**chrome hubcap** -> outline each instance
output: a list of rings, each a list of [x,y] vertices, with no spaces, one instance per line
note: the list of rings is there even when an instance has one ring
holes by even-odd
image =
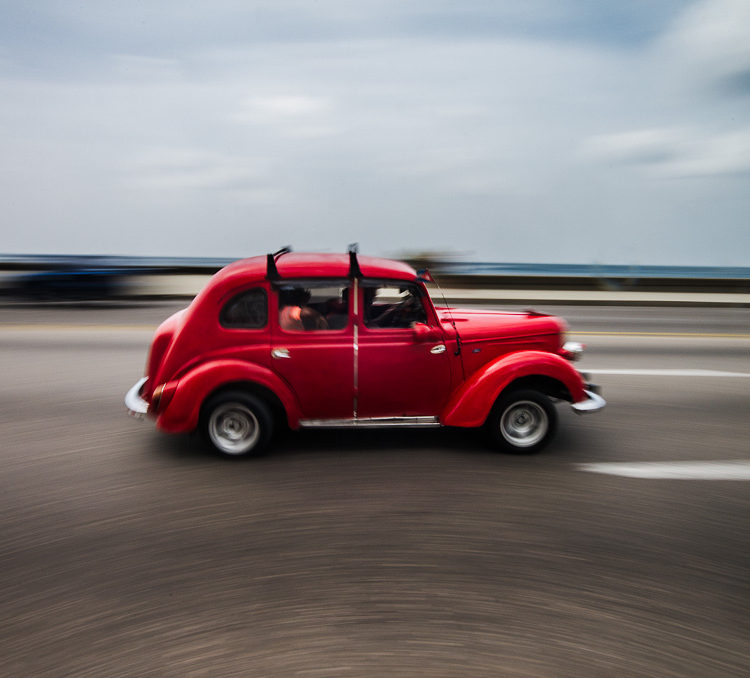
[[[217,448],[227,454],[242,454],[252,449],[257,443],[260,436],[260,428],[257,417],[249,408],[239,403],[225,403],[214,409],[210,416],[208,429],[210,438]]]
[[[518,447],[531,447],[543,439],[547,431],[549,424],[547,414],[543,408],[537,403],[532,401],[518,401],[509,406],[502,415],[500,426],[503,438],[512,445]]]

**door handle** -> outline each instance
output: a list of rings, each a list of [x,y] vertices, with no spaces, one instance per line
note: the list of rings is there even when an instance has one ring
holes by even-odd
[[[439,344],[431,348],[430,351],[431,354],[441,354],[445,352],[447,347],[443,344]]]
[[[290,354],[289,349],[285,348],[276,348],[271,350],[271,357],[278,359],[286,359],[291,358]]]

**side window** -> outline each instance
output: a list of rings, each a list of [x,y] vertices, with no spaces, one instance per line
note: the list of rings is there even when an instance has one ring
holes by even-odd
[[[255,329],[264,327],[267,323],[268,313],[267,295],[263,288],[253,288],[236,295],[227,302],[221,310],[219,318],[222,326],[229,328],[236,328]]]
[[[279,288],[279,325],[283,331],[305,331],[338,330],[343,329],[347,326],[349,317],[349,281],[333,282],[309,282],[285,283]]]
[[[364,323],[367,328],[409,328],[415,323],[427,323],[426,313],[417,288],[410,284],[397,283],[369,284],[365,282],[363,286],[364,294]]]

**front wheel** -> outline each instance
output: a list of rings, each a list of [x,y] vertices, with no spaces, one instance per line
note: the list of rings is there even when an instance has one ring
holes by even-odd
[[[202,411],[201,430],[206,439],[217,452],[227,456],[237,457],[258,453],[267,445],[272,435],[273,419],[268,407],[263,401],[251,394],[238,391],[233,391],[218,394],[207,401]]]
[[[512,391],[501,396],[496,403],[487,421],[488,432],[493,443],[505,451],[518,454],[531,454],[541,449],[548,443],[555,431],[557,420],[557,413],[550,399],[544,394],[538,391],[525,389]]]

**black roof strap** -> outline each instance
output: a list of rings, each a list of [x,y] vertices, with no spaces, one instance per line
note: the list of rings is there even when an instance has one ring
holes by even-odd
[[[349,262],[350,262],[349,273],[349,278],[362,278],[363,276],[357,257],[358,250],[359,248],[358,243],[353,243],[348,246]]]
[[[279,280],[281,276],[278,271],[275,261],[283,255],[292,251],[292,246],[285,246],[273,253],[267,254],[267,278],[270,280]]]

